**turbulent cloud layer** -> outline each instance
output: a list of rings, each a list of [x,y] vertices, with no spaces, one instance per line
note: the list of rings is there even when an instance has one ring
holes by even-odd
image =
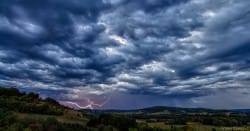
[[[64,103],[68,101],[75,102],[83,107],[89,104],[106,102],[101,106],[92,108],[138,108],[155,105],[183,106],[221,108],[249,108],[250,74],[250,2],[246,0],[119,0],[34,0],[1,0],[0,6],[0,86],[16,86],[25,91],[35,91],[44,96],[50,96]]]

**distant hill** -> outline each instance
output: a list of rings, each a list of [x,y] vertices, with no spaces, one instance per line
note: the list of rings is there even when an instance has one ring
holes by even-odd
[[[123,115],[132,118],[136,119],[138,121],[155,124],[156,123],[163,125],[185,125],[188,123],[200,123],[204,125],[221,126],[245,126],[249,124],[250,120],[250,115],[249,110],[219,110],[200,108],[188,108],[172,107],[158,106],[154,106],[156,107],[151,107],[142,109],[130,110],[88,110],[86,109],[81,111],[86,113],[98,115],[103,114]]]
[[[227,109],[229,110],[223,109],[217,109],[199,108],[188,108],[176,107],[158,106],[155,106],[151,107],[140,109],[125,110],[121,110],[117,109],[118,110],[112,109],[105,110],[91,109],[84,109],[80,110],[80,111],[88,113],[96,114],[109,113],[121,113],[119,114],[126,113],[144,113],[148,114],[153,113],[162,113],[167,112],[173,114],[178,114],[195,113],[205,113],[203,112],[210,113],[250,113],[250,109]]]
[[[176,107],[158,106],[153,106],[155,107],[150,107],[141,109],[127,110],[98,110],[82,109],[81,111],[89,113],[99,114],[104,113],[142,113],[147,114],[156,113],[160,113],[177,114],[196,113],[201,113],[205,112],[210,113],[227,112],[236,112],[239,110],[218,110],[202,108],[186,108]]]
[[[236,112],[243,113],[250,113],[250,109],[234,109],[230,111]]]

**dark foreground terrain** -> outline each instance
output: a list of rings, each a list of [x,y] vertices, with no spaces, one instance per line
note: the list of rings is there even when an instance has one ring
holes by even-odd
[[[85,110],[77,111],[63,106],[51,98],[41,99],[38,94],[32,93],[23,93],[14,88],[0,88],[0,131],[82,131],[155,131],[163,131],[167,130],[172,131],[215,131],[225,130],[250,131],[249,125],[250,121],[250,115],[249,110],[214,110],[198,108],[193,109],[189,108],[163,107],[154,107],[136,110]]]

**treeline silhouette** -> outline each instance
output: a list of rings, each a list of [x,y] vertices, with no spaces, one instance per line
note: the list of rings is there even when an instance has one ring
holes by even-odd
[[[87,128],[81,125],[76,123],[71,123],[73,124],[59,122],[56,118],[58,116],[62,116],[66,107],[60,105],[58,102],[51,98],[41,99],[38,94],[34,93],[29,93],[19,92],[19,90],[15,88],[4,88],[0,87],[0,131],[74,131],[87,130]],[[35,117],[34,114],[39,114]],[[22,116],[23,113],[26,116]]]
[[[30,93],[19,92],[19,90],[15,88],[0,88],[0,107],[3,107],[10,111],[12,111],[24,113],[34,113],[38,114],[57,115],[62,115],[65,107],[63,107],[56,101],[51,98],[41,99],[39,96],[39,94],[33,93],[32,92]]]

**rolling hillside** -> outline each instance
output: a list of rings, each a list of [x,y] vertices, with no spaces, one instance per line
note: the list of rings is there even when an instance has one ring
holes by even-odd
[[[182,114],[194,114],[211,113],[246,113],[244,114],[250,113],[248,109],[244,109],[226,110],[217,110],[213,109],[199,108],[186,108],[176,107],[158,106],[153,106],[155,107],[150,107],[141,109],[127,110],[116,110],[112,109],[108,110],[94,110],[86,109],[80,110],[87,113],[100,114],[105,113],[109,113],[114,114],[112,113],[123,114],[159,114],[177,114],[175,115]]]
[[[0,88],[0,131],[86,131],[100,131],[104,130],[109,131],[163,131],[179,130],[181,131],[190,130],[222,130],[222,127],[228,129],[232,130],[236,127],[241,130],[249,130],[250,115],[247,110],[215,110],[199,108],[188,108],[168,107],[160,106],[134,110],[85,110],[77,111],[61,105],[56,101],[50,98],[41,99],[38,94],[32,93],[23,93],[14,88]]]
[[[0,88],[0,131],[100,131],[104,130],[107,131],[111,131],[146,130],[153,130],[148,126],[142,126],[135,121],[135,119],[126,117],[122,115],[104,114],[97,116],[90,114],[80,112],[61,105],[56,101],[50,98],[41,99],[38,94],[32,93],[24,93],[20,92],[15,88]]]
[[[131,110],[88,110],[86,109],[81,111],[86,113],[98,115],[103,114],[112,114],[128,116],[128,117],[136,119],[137,121],[149,123],[158,123],[158,122],[162,123],[166,125],[185,125],[189,123],[198,123],[206,125],[217,126],[224,126],[228,127],[239,126],[245,126],[249,125],[250,119],[250,113],[246,110],[217,110],[201,108],[187,108],[171,107],[157,106],[155,107],[151,107],[143,109]]]
[[[0,88],[0,130],[6,131],[7,130],[36,130],[40,131],[41,130],[70,130],[85,129],[85,126],[88,120],[88,118],[82,115],[82,113],[63,106],[56,101],[50,98],[43,99],[39,98],[39,95],[34,93],[27,93],[29,94],[19,92],[16,88]]]

